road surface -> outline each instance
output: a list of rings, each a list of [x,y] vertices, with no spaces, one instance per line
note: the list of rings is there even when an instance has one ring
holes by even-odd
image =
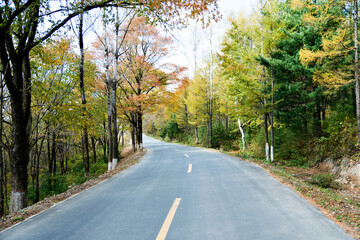
[[[145,136],[144,143],[148,151],[140,163],[104,182],[97,185],[14,227],[0,233],[0,239],[11,240],[33,239],[37,240],[94,239],[151,240],[160,239],[175,240],[256,240],[291,240],[299,239],[320,240],[337,240],[352,239],[336,224],[286,186],[282,185],[259,167],[232,157],[213,151],[161,142]]]

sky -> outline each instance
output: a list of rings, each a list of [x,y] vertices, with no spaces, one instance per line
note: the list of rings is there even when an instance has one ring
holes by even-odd
[[[171,63],[188,68],[187,76],[192,77],[194,74],[194,54],[193,50],[195,31],[199,43],[199,47],[197,51],[197,63],[201,68],[201,62],[208,57],[209,57],[210,49],[212,49],[214,53],[220,50],[220,44],[228,26],[228,22],[227,20],[229,16],[237,16],[240,12],[244,12],[246,16],[256,9],[259,0],[218,0],[219,10],[222,15],[222,20],[217,23],[213,23],[209,29],[202,29],[201,24],[196,24],[194,22],[186,29],[179,31],[180,30],[175,30],[170,33],[174,40],[174,46],[169,57],[168,57],[160,63]],[[92,29],[88,30],[85,36],[85,46],[90,47],[92,42],[97,38]],[[210,39],[212,43],[210,48]],[[101,24],[98,20],[97,24]],[[96,29],[96,23],[94,27]]]
[[[211,49],[213,49],[213,52],[219,51],[222,38],[228,27],[228,22],[227,20],[229,16],[237,16],[241,11],[248,15],[256,9],[259,0],[219,0],[219,9],[222,15],[222,21],[212,24],[211,28],[206,29],[202,29],[201,25],[193,23],[185,30],[170,32],[175,38],[175,48],[170,57],[165,61],[174,63],[188,68],[188,75],[189,77],[193,76],[194,70],[194,53],[193,49],[195,36],[199,42],[199,46],[197,52],[197,63],[199,66],[201,61],[207,58]]]
[[[237,13],[241,11],[245,12],[246,13],[250,13],[257,5],[258,0],[220,0],[219,3],[220,11],[223,13],[230,13],[232,12]]]

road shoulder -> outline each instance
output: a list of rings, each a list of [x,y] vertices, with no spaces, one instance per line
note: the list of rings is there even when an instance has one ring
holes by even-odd
[[[82,184],[73,187],[65,192],[53,196],[45,199],[22,210],[14,214],[6,216],[1,218],[0,225],[0,231],[6,230],[6,229],[18,224],[40,213],[45,211],[66,200],[73,197],[78,194],[96,185],[105,181],[136,164],[143,158],[147,151],[146,149],[134,153],[127,148],[122,154],[123,158],[119,164],[118,164],[117,168],[109,172],[107,172]]]

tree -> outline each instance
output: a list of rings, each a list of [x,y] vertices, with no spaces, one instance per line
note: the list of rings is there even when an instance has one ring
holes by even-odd
[[[119,7],[139,7],[144,14],[150,16],[160,16],[165,20],[171,22],[180,16],[179,9],[183,9],[184,16],[189,17],[199,16],[204,11],[216,9],[216,0],[210,0],[205,2],[201,1],[195,1],[187,5],[185,1],[153,1],[145,5],[142,1],[137,1],[129,3],[122,1],[102,0],[86,2],[81,8],[81,2],[74,1],[70,4],[61,2],[58,9],[53,9],[48,1],[36,0],[30,0],[28,1],[5,1],[5,4],[0,7],[0,43],[1,71],[3,75],[6,86],[10,93],[11,103],[12,119],[13,123],[12,128],[11,165],[12,188],[11,197],[11,212],[15,212],[27,205],[26,195],[27,191],[27,169],[29,161],[30,145],[31,113],[31,86],[32,84],[30,58],[30,51],[36,46],[51,36],[59,29],[65,25],[68,21],[82,12],[101,7],[105,7],[111,5]],[[51,21],[55,14],[59,17],[57,21],[46,25],[50,28],[44,29],[40,29],[40,24]]]
[[[149,111],[159,102],[161,93],[157,92],[164,90],[160,87],[166,85],[168,80],[176,80],[178,75],[183,70],[174,65],[164,64],[160,67],[158,63],[169,54],[169,49],[171,42],[171,38],[162,36],[160,32],[153,26],[146,24],[145,18],[135,18],[130,25],[130,29],[124,40],[123,47],[126,50],[121,57],[121,68],[120,73],[123,80],[119,85],[123,96],[122,102],[120,99],[120,103],[123,113],[125,114],[135,130],[137,148],[142,150],[142,127],[143,129],[142,118],[144,113]]]
[[[116,10],[114,30],[115,36],[111,34],[112,30],[109,31],[108,25],[112,22],[113,15],[104,10],[102,18],[103,26],[103,35],[98,34],[98,40],[93,45],[97,52],[98,58],[103,60],[103,64],[106,87],[107,111],[107,124],[109,148],[108,151],[108,172],[116,167],[118,157],[117,122],[118,118],[117,113],[117,96],[116,92],[119,79],[118,69],[119,61],[119,57],[124,54],[123,43],[129,29],[131,23],[136,14],[136,12],[132,10],[124,10],[120,20],[118,10]],[[119,34],[120,30],[123,34]]]
[[[206,124],[207,102],[207,83],[206,78],[201,75],[202,74],[197,73],[194,80],[190,82],[188,89],[188,95],[186,101],[188,107],[189,117],[189,123],[194,127],[195,135],[195,143],[199,145],[199,128]]]
[[[231,27],[227,32],[223,40],[220,58],[220,66],[225,81],[228,86],[226,87],[229,100],[229,104],[237,106],[232,109],[231,113],[239,124],[239,129],[241,133],[244,131],[240,118],[243,123],[249,121],[256,124],[262,121],[265,127],[267,124],[267,117],[261,120],[261,116],[267,116],[268,112],[267,106],[265,100],[269,97],[264,90],[266,86],[263,66],[257,61],[257,57],[261,55],[262,43],[262,39],[258,38],[263,35],[260,30],[260,25],[256,15],[247,18],[241,14],[237,19],[231,19]],[[245,146],[245,139],[242,133],[243,147]],[[267,137],[267,126],[265,133],[265,140]]]
[[[354,39],[358,36],[355,33],[357,30],[357,21],[354,20],[354,27],[351,26],[351,14],[352,10],[347,1],[337,0],[323,2],[323,1],[305,4],[301,2],[293,6],[293,8],[304,12],[304,25],[310,25],[318,38],[317,44],[307,44],[300,50],[299,55],[300,60],[303,65],[314,68],[313,80],[315,85],[322,87],[329,91],[323,93],[325,99],[334,91],[345,85],[350,84],[356,79],[356,67],[358,60],[355,61],[357,54],[357,41],[351,40],[351,33],[354,32]],[[357,117],[358,128],[360,131],[360,100],[355,102],[358,109]],[[317,132],[317,136],[322,135],[320,121],[317,121]],[[359,97],[359,92],[355,87],[355,95]],[[357,11],[354,11],[354,19],[357,17]],[[353,65],[352,69],[348,67]],[[353,58],[349,57],[354,54]],[[318,109],[322,108],[317,106]]]
[[[87,111],[86,108],[86,98],[85,94],[84,77],[84,65],[85,61],[84,46],[83,38],[84,34],[83,26],[84,22],[83,18],[84,14],[83,12],[80,13],[79,22],[78,36],[79,42],[80,55],[79,74],[79,81],[81,96],[81,102],[83,106],[83,115],[85,116]],[[89,142],[88,131],[86,123],[82,126],[83,130],[83,134],[82,139],[84,161],[85,175],[87,178],[89,175],[90,162],[89,159]],[[83,8],[84,4],[84,0],[82,0],[81,3],[81,8]]]
[[[280,5],[278,0],[268,0],[263,3],[264,4],[261,8],[261,22],[260,24],[262,48],[261,56],[259,57],[259,61],[262,66],[263,64],[263,70],[267,69],[267,76],[264,75],[264,98],[265,108],[269,108],[265,113],[265,130],[264,128],[266,134],[267,135],[268,127],[267,119],[269,119],[270,131],[270,161],[273,162],[274,160],[274,112],[275,108],[274,97],[274,70],[273,55],[276,50],[277,46],[277,42],[281,39],[283,34],[282,29],[283,29],[283,25],[279,18],[280,12]],[[268,90],[267,82],[270,82],[270,89]],[[266,145],[268,143],[267,136],[265,137],[266,141]],[[267,103],[268,98],[270,98],[270,104]],[[265,80],[267,77],[269,81]]]

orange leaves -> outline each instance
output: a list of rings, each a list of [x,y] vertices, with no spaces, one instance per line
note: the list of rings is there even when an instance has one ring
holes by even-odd
[[[155,0],[139,0],[138,2],[142,5],[141,7],[143,14],[155,21],[161,19],[171,25],[186,25],[189,19],[196,19],[201,22],[202,22],[204,26],[208,25],[211,19],[217,21],[221,19],[221,15],[218,9],[217,0]]]
[[[47,44],[34,49],[33,53],[35,53],[36,57],[41,59],[42,62],[51,65],[55,65],[57,66],[62,64],[65,62],[73,62],[76,58],[74,54],[71,49],[70,42],[71,44],[70,39],[67,39],[63,38],[61,39],[53,40],[48,42]]]
[[[121,79],[119,86],[121,90],[120,105],[120,111],[127,112],[136,112],[140,111],[143,113],[152,111],[162,102],[169,99],[169,93],[166,86],[171,83],[175,83],[181,81],[182,76],[184,69],[172,64],[165,64],[159,65],[159,63],[168,54],[172,41],[169,37],[164,36],[153,26],[146,23],[146,19],[142,17],[138,17],[133,20],[128,33],[123,43],[123,48],[126,49],[120,59],[120,66],[119,70]]]

